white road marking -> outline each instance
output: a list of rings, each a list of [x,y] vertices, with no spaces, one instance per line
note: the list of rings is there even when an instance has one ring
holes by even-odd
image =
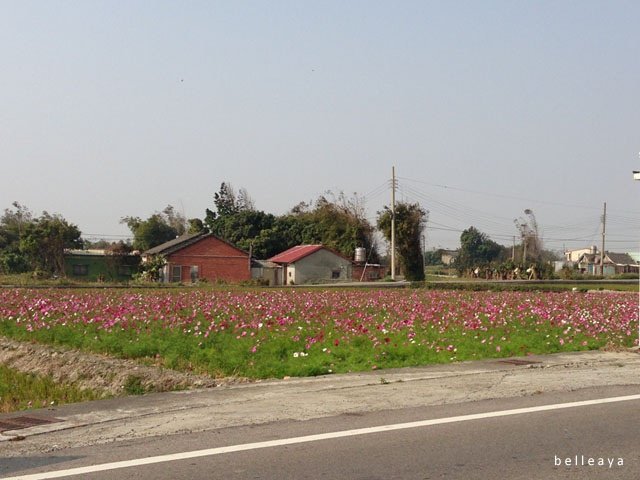
[[[243,451],[333,439],[407,429],[452,423],[532,413],[612,403],[636,400],[640,400],[640,394],[549,405],[464,415],[450,417],[356,429],[304,436],[206,449],[109,463],[69,469],[10,477],[6,477],[1,480],[40,480],[64,477],[159,463],[176,461]]]

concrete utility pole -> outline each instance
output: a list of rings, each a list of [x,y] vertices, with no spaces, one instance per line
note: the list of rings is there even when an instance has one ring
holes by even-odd
[[[638,294],[639,295],[638,300],[638,348],[640,351],[640,263],[638,266],[639,272],[638,270],[639,275]],[[640,181],[640,171],[633,171],[633,177],[635,181]],[[640,156],[640,152],[639,154],[639,158]]]
[[[391,279],[395,281],[395,199],[396,185],[395,168],[396,167],[392,166],[392,189],[391,212],[391,275]]]
[[[604,276],[604,266],[605,248],[605,244],[606,222],[606,201],[604,204],[604,209],[602,219],[602,248],[600,258],[601,262],[601,275]]]

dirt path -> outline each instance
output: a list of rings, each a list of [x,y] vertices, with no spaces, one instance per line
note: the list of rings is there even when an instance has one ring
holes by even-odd
[[[126,385],[132,382],[138,383],[147,391],[161,392],[181,389],[213,387],[222,384],[236,383],[240,381],[235,379],[214,379],[208,376],[179,372],[160,367],[143,365],[133,360],[118,359],[111,357],[33,343],[26,343],[0,337],[0,363],[22,372],[49,375],[59,382],[73,383],[82,388],[88,388],[104,392],[105,396],[120,395],[126,392]]]

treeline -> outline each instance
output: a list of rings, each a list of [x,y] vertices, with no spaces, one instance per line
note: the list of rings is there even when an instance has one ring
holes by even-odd
[[[364,247],[371,254],[370,261],[375,262],[379,261],[374,233],[375,229],[367,219],[363,202],[356,194],[349,199],[342,193],[336,195],[328,193],[310,204],[302,202],[293,207],[288,213],[278,216],[256,209],[253,202],[244,189],[237,194],[229,184],[223,183],[219,191],[214,196],[215,212],[207,208],[204,225],[209,231],[247,251],[251,250],[256,258],[269,258],[295,245],[320,243],[339,252],[348,257],[352,257],[357,247]]]
[[[378,213],[375,227],[367,219],[363,200],[355,194],[351,197],[328,192],[310,203],[302,202],[283,215],[275,215],[258,209],[246,190],[237,191],[227,182],[223,182],[213,197],[213,209],[206,208],[204,219],[188,219],[171,205],[145,219],[129,216],[119,219],[132,231],[132,242],[90,242],[82,239],[78,227],[69,223],[60,215],[51,215],[45,212],[37,218],[25,207],[14,201],[13,209],[6,209],[0,220],[0,273],[18,273],[30,271],[40,271],[51,274],[64,274],[64,250],[72,248],[98,248],[109,249],[120,254],[133,250],[144,251],[187,233],[210,232],[250,253],[256,258],[266,259],[298,244],[322,244],[352,259],[357,247],[365,247],[369,263],[380,263],[379,245],[376,240],[377,228],[389,241],[391,213],[388,206]],[[396,208],[396,239],[398,264],[408,280],[424,280],[423,262],[420,239],[428,213],[417,204],[397,203]]]
[[[0,273],[19,273],[31,271],[44,274],[62,273],[64,269],[64,250],[70,248],[81,248],[83,244],[79,227],[68,222],[60,214],[50,214],[45,211],[38,217],[34,216],[30,210],[18,202],[14,202],[11,208],[5,209],[0,221]]]
[[[372,263],[380,262],[379,246],[376,240],[376,227],[388,240],[390,236],[390,211],[387,207],[378,213],[375,227],[368,221],[363,200],[356,194],[349,198],[343,193],[335,194],[328,192],[310,203],[300,202],[284,215],[275,215],[258,209],[246,189],[235,190],[231,184],[223,182],[213,197],[213,209],[206,209],[204,219],[186,219],[170,206],[145,220],[135,217],[125,217],[121,221],[128,225],[134,237],[133,249],[145,250],[185,233],[210,232],[251,253],[256,258],[267,259],[294,246],[302,244],[322,244],[352,259],[357,247],[364,247],[368,253],[367,262]],[[420,237],[425,224],[427,212],[417,204],[399,203],[396,207],[396,239],[399,264],[406,277],[412,280],[422,280],[424,276]]]
[[[388,206],[377,213],[375,226],[367,218],[363,200],[356,194],[349,196],[328,192],[310,203],[300,202],[283,215],[275,215],[258,209],[246,189],[236,190],[226,181],[213,196],[212,208],[204,210],[204,218],[187,218],[170,205],[145,219],[129,216],[120,219],[132,232],[133,240],[129,242],[86,241],[82,239],[80,229],[59,215],[46,212],[37,217],[26,207],[15,201],[0,218],[0,274],[31,272],[53,275],[64,275],[64,249],[83,248],[97,248],[109,250],[116,259],[136,250],[142,252],[187,233],[210,232],[261,259],[267,259],[296,245],[305,244],[322,244],[352,259],[357,246],[366,248],[369,263],[381,263],[380,246],[376,240],[378,231],[390,241],[392,212]],[[549,261],[555,259],[554,254],[544,250],[536,234],[531,233],[523,237],[520,246],[509,248],[497,243],[473,226],[461,233],[459,250],[453,266],[460,276],[472,276],[484,278],[508,278],[521,277],[544,278],[552,275]],[[424,280],[424,264],[440,264],[440,254],[431,251],[423,258],[421,239],[429,213],[418,204],[396,203],[395,215],[397,264],[407,280]]]
[[[507,247],[499,244],[474,227],[470,227],[462,232],[460,239],[460,248],[451,267],[456,269],[459,276],[466,276],[484,278],[501,279],[529,278],[534,279],[551,278],[554,273],[550,263],[558,258],[553,252],[543,249],[540,239],[535,234],[522,238],[522,243],[517,246]],[[442,252],[434,251],[425,256],[425,263],[432,265],[441,264]]]
[[[204,219],[187,219],[170,205],[144,220],[138,217],[123,217],[120,222],[127,225],[133,234],[132,248],[144,251],[186,233],[210,232],[244,250],[251,251],[254,257],[265,259],[296,245],[320,243],[349,257],[353,255],[356,247],[364,247],[372,254],[371,261],[379,261],[375,239],[375,229],[367,220],[363,203],[356,194],[350,199],[340,192],[337,196],[329,193],[310,204],[302,202],[292,208],[288,213],[278,216],[258,209],[245,189],[238,191],[225,181],[214,195],[212,209],[206,208]]]

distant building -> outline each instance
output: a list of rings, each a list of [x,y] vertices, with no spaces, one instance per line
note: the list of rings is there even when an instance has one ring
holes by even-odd
[[[459,250],[443,250],[445,249],[441,250],[441,261],[443,265],[448,266],[452,265],[455,261],[457,258],[459,254]]]
[[[109,250],[97,249],[87,250],[69,249],[64,252],[65,275],[70,278],[78,280],[84,280],[94,282],[98,281],[123,282],[131,280],[133,275],[139,271],[140,256],[134,253],[120,254]]]
[[[355,281],[361,281],[366,282],[375,281],[383,279],[390,270],[387,266],[376,264],[354,262],[352,266],[352,279]]]
[[[575,263],[579,261],[580,257],[584,254],[597,254],[598,250],[595,245],[587,248],[583,248],[579,249],[565,251],[564,253],[565,257],[565,261],[569,263]]]
[[[600,254],[594,253],[585,253],[581,255],[577,262],[578,268],[581,272],[594,275],[601,275],[608,276],[627,273],[638,273],[639,266],[637,261],[632,258],[629,254],[623,253],[605,252],[604,263],[604,271],[601,270],[601,263]]]
[[[197,233],[184,235],[143,252],[142,256],[145,261],[156,255],[161,255],[166,259],[166,263],[161,272],[162,282],[171,282],[194,283],[201,279],[205,279],[213,282],[221,281],[234,283],[251,279],[250,260],[249,253],[242,250],[210,233]]]

